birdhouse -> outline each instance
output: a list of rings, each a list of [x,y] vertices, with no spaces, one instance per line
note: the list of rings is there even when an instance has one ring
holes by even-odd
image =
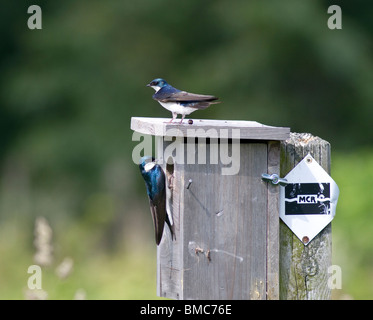
[[[280,174],[280,141],[287,139],[291,133],[289,128],[268,126],[252,121],[199,120],[187,121],[183,123],[168,123],[169,119],[155,118],[131,118],[131,129],[139,133],[156,137],[156,158],[164,170],[167,182],[167,207],[172,219],[175,234],[172,238],[169,228],[165,226],[161,242],[157,248],[157,292],[159,296],[177,299],[279,299],[279,186],[262,180],[262,174]]]

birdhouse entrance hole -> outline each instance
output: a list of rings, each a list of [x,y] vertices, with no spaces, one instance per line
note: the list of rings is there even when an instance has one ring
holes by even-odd
[[[172,182],[174,175],[174,162],[172,157],[170,157],[167,159],[166,170],[166,176],[169,190],[170,189],[172,189]]]

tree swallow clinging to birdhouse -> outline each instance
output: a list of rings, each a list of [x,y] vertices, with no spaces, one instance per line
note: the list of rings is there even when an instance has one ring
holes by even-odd
[[[173,237],[174,233],[173,225],[172,221],[172,217],[167,214],[166,205],[166,180],[164,172],[160,165],[156,164],[155,159],[149,156],[145,156],[140,159],[139,167],[142,175],[145,181],[146,188],[150,204],[151,213],[152,215],[155,232],[155,238],[157,246],[161,242],[164,226],[164,222],[168,223],[171,233],[171,237]]]
[[[205,95],[189,93],[175,88],[170,85],[163,79],[157,78],[150,82],[147,86],[152,87],[156,92],[152,97],[162,105],[166,109],[172,112],[173,117],[170,122],[176,119],[177,115],[181,113],[182,117],[180,123],[182,123],[185,116],[197,110],[201,110],[206,108],[210,106],[210,104],[220,103],[217,97],[210,95]]]

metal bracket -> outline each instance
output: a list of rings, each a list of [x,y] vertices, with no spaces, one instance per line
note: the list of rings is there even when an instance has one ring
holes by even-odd
[[[262,180],[267,181],[265,182],[270,182],[274,185],[286,186],[288,183],[287,179],[283,178],[280,178],[279,175],[275,174],[271,174],[263,173],[262,176]]]

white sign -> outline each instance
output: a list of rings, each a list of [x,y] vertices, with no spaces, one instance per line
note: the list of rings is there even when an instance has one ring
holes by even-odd
[[[321,231],[331,222],[335,215],[339,192],[339,188],[335,182],[309,153],[298,165],[291,170],[285,178],[289,182],[286,186],[280,188],[280,217],[283,221],[302,242],[306,245]]]

